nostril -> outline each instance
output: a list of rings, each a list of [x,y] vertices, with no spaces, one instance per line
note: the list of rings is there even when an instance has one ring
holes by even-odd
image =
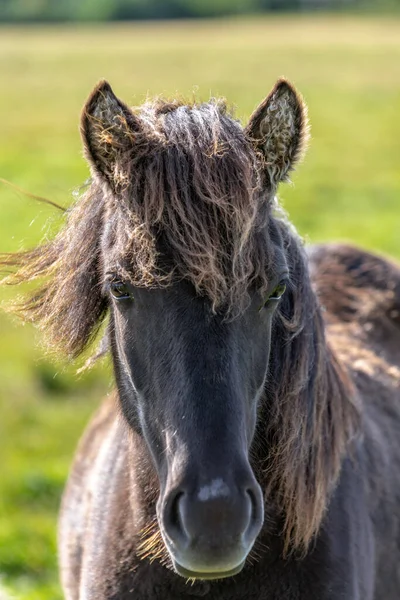
[[[251,543],[252,543],[260,531],[264,519],[263,500],[261,489],[257,489],[256,487],[250,487],[245,490],[250,503],[249,510],[250,515],[249,516],[248,525],[244,533],[244,539]]]
[[[249,496],[251,508],[250,519],[250,523],[253,523],[257,518],[258,511],[257,506],[257,500],[253,490],[250,488],[246,490],[248,496]]]
[[[181,530],[183,529],[183,526],[180,513],[179,505],[180,501],[183,496],[183,492],[176,493],[176,495],[171,504],[170,511],[170,524],[173,528]]]
[[[186,535],[180,508],[180,504],[184,496],[184,492],[177,491],[176,494],[169,498],[164,513],[164,527],[169,539],[178,541],[182,544],[186,539]]]

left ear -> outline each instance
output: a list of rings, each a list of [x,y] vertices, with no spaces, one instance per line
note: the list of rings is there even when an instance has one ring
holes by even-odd
[[[288,179],[288,174],[301,159],[305,152],[309,136],[309,129],[307,115],[307,108],[302,98],[295,89],[287,80],[282,78],[278,80],[271,92],[251,116],[245,131],[247,136],[259,151],[263,154],[265,161],[265,169],[272,186],[277,186],[280,181]]]

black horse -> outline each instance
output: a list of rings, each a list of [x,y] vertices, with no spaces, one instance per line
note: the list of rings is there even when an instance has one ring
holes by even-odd
[[[232,600],[397,600],[400,596],[400,318],[400,270],[392,263],[348,246],[317,247],[307,256],[298,237],[275,201],[276,189],[302,155],[307,141],[307,120],[304,102],[288,82],[280,79],[243,129],[220,101],[192,105],[157,100],[134,111],[118,100],[106,82],[97,85],[82,113],[81,131],[93,178],[90,188],[67,215],[66,225],[54,239],[29,252],[3,257],[3,262],[17,268],[7,283],[43,278],[41,285],[17,310],[46,330],[51,343],[75,357],[88,345],[108,313],[108,336],[118,391],[106,400],[82,439],[62,504],[59,542],[62,580],[67,600],[182,600],[195,596]]]

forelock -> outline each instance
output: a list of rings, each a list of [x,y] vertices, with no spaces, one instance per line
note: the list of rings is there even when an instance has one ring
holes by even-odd
[[[124,262],[132,265],[131,271],[125,273],[135,285],[143,286],[169,284],[173,273],[190,280],[198,293],[208,295],[215,309],[225,304],[230,312],[240,312],[248,302],[249,287],[256,282],[261,289],[267,288],[267,264],[273,257],[266,247],[266,222],[270,203],[262,190],[259,159],[240,124],[228,111],[223,101],[215,100],[201,104],[185,104],[179,101],[158,100],[144,104],[136,114],[140,117],[148,141],[132,150],[125,167],[129,184],[121,207],[121,198],[112,207],[119,232],[118,249],[124,256]],[[163,238],[174,265],[170,273],[157,271],[157,240]]]

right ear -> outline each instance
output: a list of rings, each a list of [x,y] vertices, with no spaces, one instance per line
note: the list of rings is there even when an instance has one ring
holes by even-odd
[[[88,99],[82,111],[80,127],[85,156],[94,172],[107,181],[113,190],[117,190],[124,185],[125,179],[123,169],[121,169],[121,158],[132,149],[136,137],[141,131],[139,119],[127,106],[116,97],[107,81],[101,81],[94,89]]]

